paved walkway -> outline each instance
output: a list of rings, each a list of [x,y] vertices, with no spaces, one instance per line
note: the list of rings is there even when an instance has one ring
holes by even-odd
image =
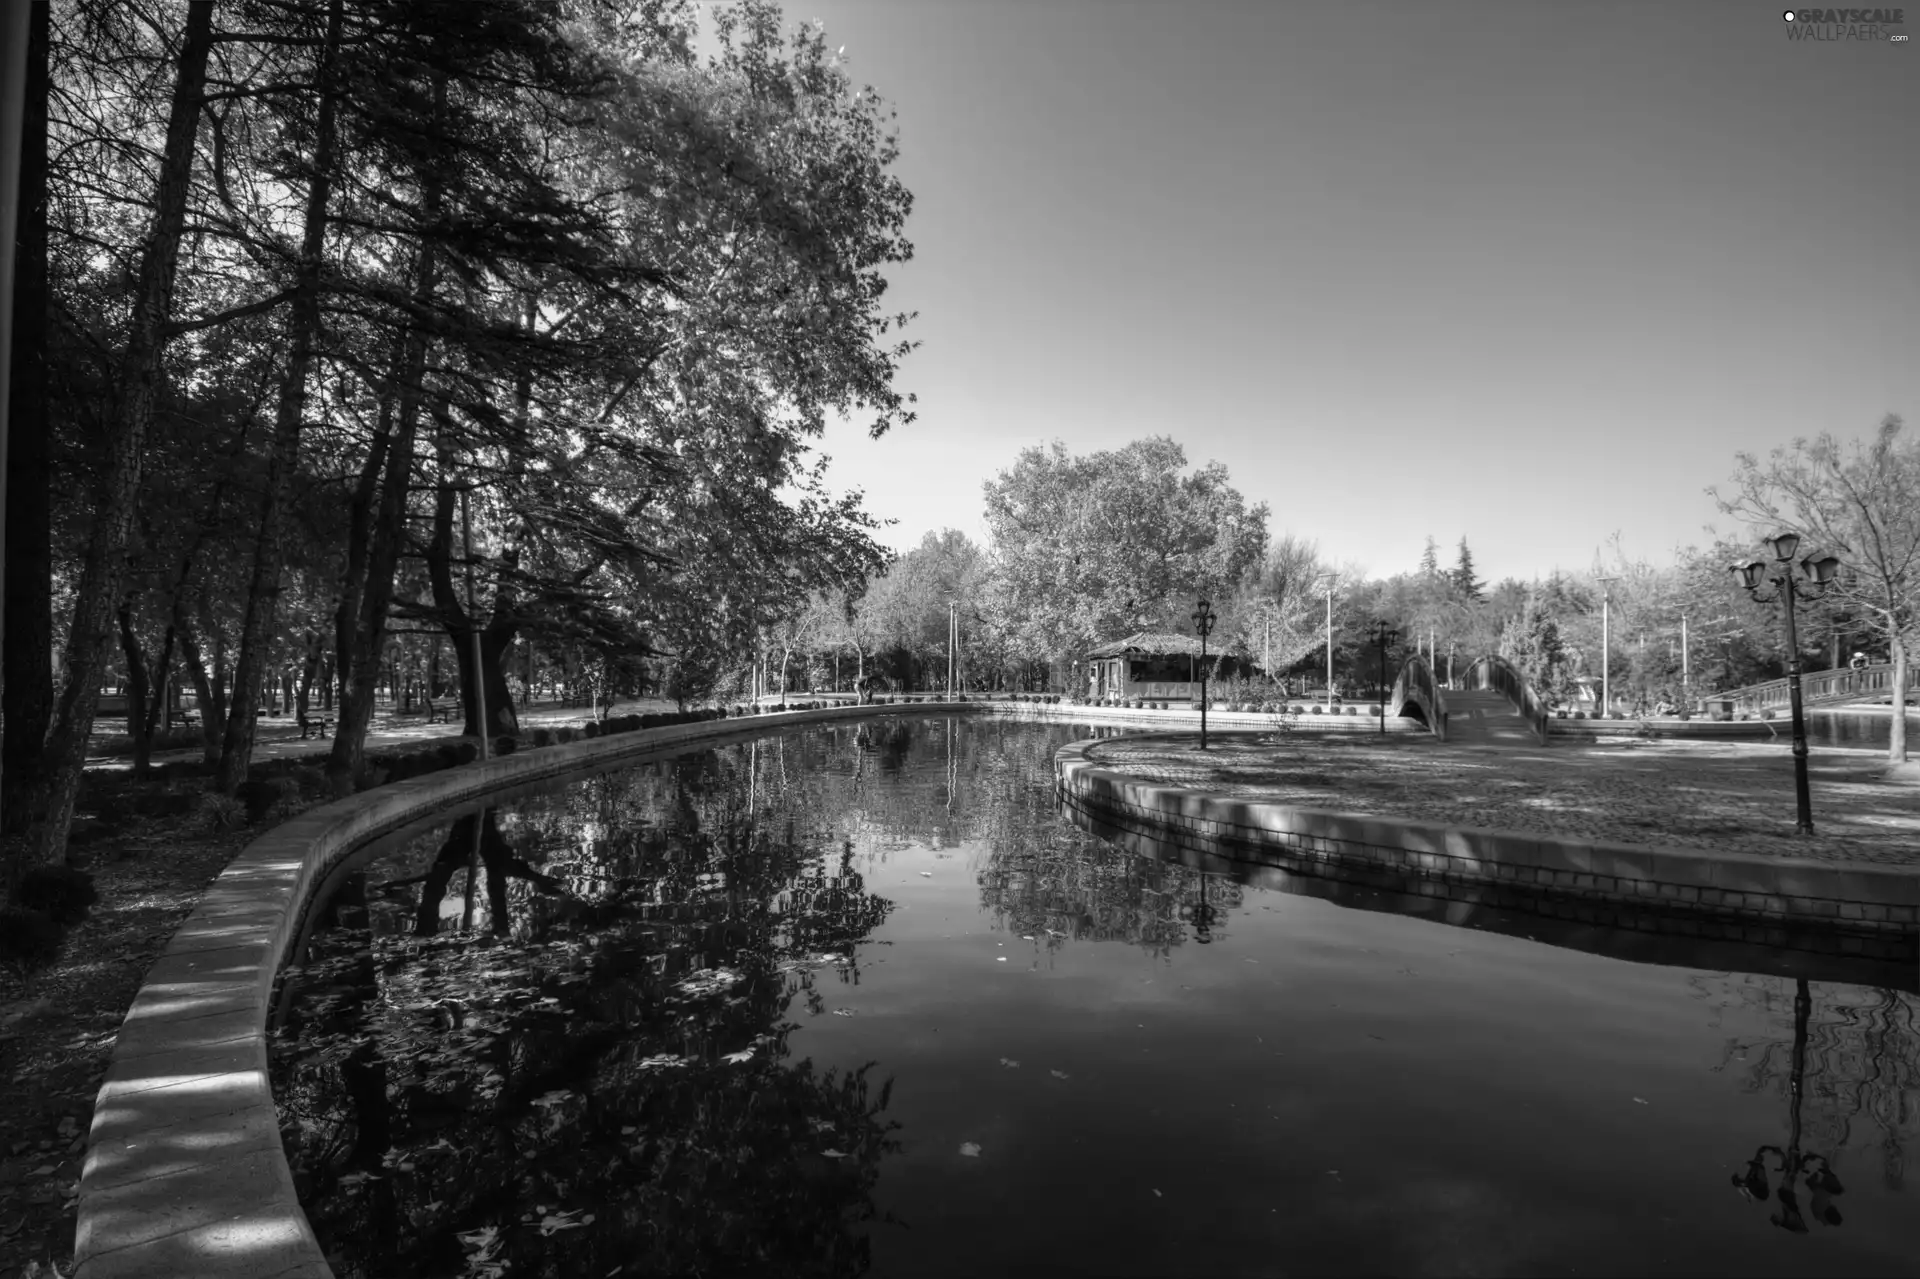
[[[376,713],[364,746],[368,753],[415,745],[425,741],[460,738],[463,725],[457,714],[451,722],[426,723],[424,715],[396,716],[382,711]],[[294,757],[312,757],[315,763],[322,762],[332,747],[332,738],[309,737],[303,740],[291,718],[265,718],[259,722],[252,759],[256,762]],[[522,731],[564,724],[583,724],[594,717],[590,707],[545,703],[518,710]],[[609,715],[656,713],[674,710],[673,703],[650,700],[617,702]],[[195,747],[153,753],[154,764],[202,759],[201,748]],[[131,768],[130,756],[88,756],[88,768]]]
[[[1204,756],[1193,734],[1119,738],[1098,743],[1089,752],[1094,762],[1140,779],[1302,807],[1462,826],[1542,833],[1580,839],[1884,864],[1920,864],[1920,762],[1890,769],[1884,753],[1816,748],[1809,759],[1815,836],[1796,835],[1792,757],[1784,745],[1614,738],[1591,743],[1556,739],[1550,746],[1483,748],[1441,745],[1426,737],[1275,737],[1250,734],[1214,735]]]

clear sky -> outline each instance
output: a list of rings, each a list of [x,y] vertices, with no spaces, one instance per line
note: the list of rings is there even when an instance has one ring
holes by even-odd
[[[1272,504],[1272,529],[1317,538],[1324,552],[1382,574],[1413,569],[1429,532],[1449,550],[1464,533],[1484,579],[1584,568],[1617,530],[1628,553],[1661,561],[1719,518],[1703,487],[1727,479],[1734,454],[1821,433],[1864,437],[1889,410],[1920,426],[1920,58],[1914,43],[1790,42],[1778,3],[1290,3],[1118,0],[788,0],[792,20],[822,19],[854,75],[896,106],[917,259],[897,270],[889,303],[921,312],[901,386],[919,394],[920,420],[874,443],[854,426],[828,432],[835,484],[862,487],[899,548],[942,526],[983,538],[980,487],[1026,447],[1059,437],[1077,454],[1168,433],[1197,461],[1223,460],[1247,499]]]

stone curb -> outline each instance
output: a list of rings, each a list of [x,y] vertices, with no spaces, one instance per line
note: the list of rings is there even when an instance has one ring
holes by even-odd
[[[809,722],[988,709],[985,702],[838,707],[666,726],[529,750],[387,785],[312,809],[253,840],[220,874],[149,972],[119,1032],[108,1074],[97,1096],[79,1192],[75,1279],[192,1275],[197,1279],[331,1279],[331,1273],[295,1195],[268,1078],[266,1034],[273,981],[295,938],[308,900],[335,862],[372,839],[480,795],[617,761],[659,757],[728,738],[763,735]]]
[[[1865,953],[1871,939],[1907,945],[1920,922],[1920,868],[1832,862],[1707,850],[1567,840],[1533,833],[1457,827],[1304,808],[1158,784],[1098,765],[1088,751],[1108,738],[1071,743],[1055,753],[1058,792],[1070,807],[1123,828],[1151,831],[1173,842],[1265,851],[1307,874],[1345,869],[1390,870],[1410,879],[1517,886],[1545,894],[1619,903],[1760,926],[1810,928],[1849,934],[1839,944],[1847,953]]]

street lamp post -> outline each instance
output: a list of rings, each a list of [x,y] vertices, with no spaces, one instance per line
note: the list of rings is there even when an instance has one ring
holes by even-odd
[[[1693,708],[1693,701],[1691,689],[1689,635],[1687,614],[1681,613],[1681,652],[1683,671],[1683,703],[1690,712]]]
[[[1730,567],[1737,582],[1758,603],[1771,603],[1775,598],[1783,600],[1789,661],[1789,685],[1792,720],[1796,799],[1796,830],[1802,835],[1813,835],[1811,815],[1801,682],[1801,660],[1797,644],[1795,567],[1792,562],[1801,540],[1796,533],[1782,532],[1766,540],[1781,570],[1769,577],[1763,560]],[[1831,554],[1817,559],[1810,554],[1798,564],[1798,573],[1808,581],[1801,589],[1810,600],[1822,598],[1840,563]],[[1774,595],[1762,598],[1761,591],[1768,581],[1777,588]]]
[[[1331,603],[1332,592],[1337,579],[1337,574],[1319,574],[1325,582],[1326,592],[1326,640],[1327,662],[1326,694],[1328,713],[1332,710],[1334,679],[1334,658]]]
[[[1201,722],[1200,749],[1205,750],[1207,737],[1207,656],[1206,641],[1217,619],[1210,607],[1209,601],[1203,597],[1199,600],[1191,617],[1201,641]]]
[[[1388,647],[1399,640],[1398,632],[1383,620],[1375,623],[1373,637],[1379,649],[1380,702],[1378,720],[1378,732],[1383,735],[1388,692],[1386,686],[1386,656]]]
[[[1595,579],[1603,585],[1603,605],[1602,676],[1600,714],[1603,719],[1611,712],[1610,685],[1610,585],[1615,577],[1600,577]]]

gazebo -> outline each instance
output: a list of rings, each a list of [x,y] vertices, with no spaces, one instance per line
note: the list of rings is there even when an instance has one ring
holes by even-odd
[[[1096,701],[1141,699],[1182,700],[1200,696],[1200,641],[1177,633],[1140,632],[1095,648],[1089,654],[1089,696]],[[1208,651],[1209,678],[1216,677],[1222,653]]]

